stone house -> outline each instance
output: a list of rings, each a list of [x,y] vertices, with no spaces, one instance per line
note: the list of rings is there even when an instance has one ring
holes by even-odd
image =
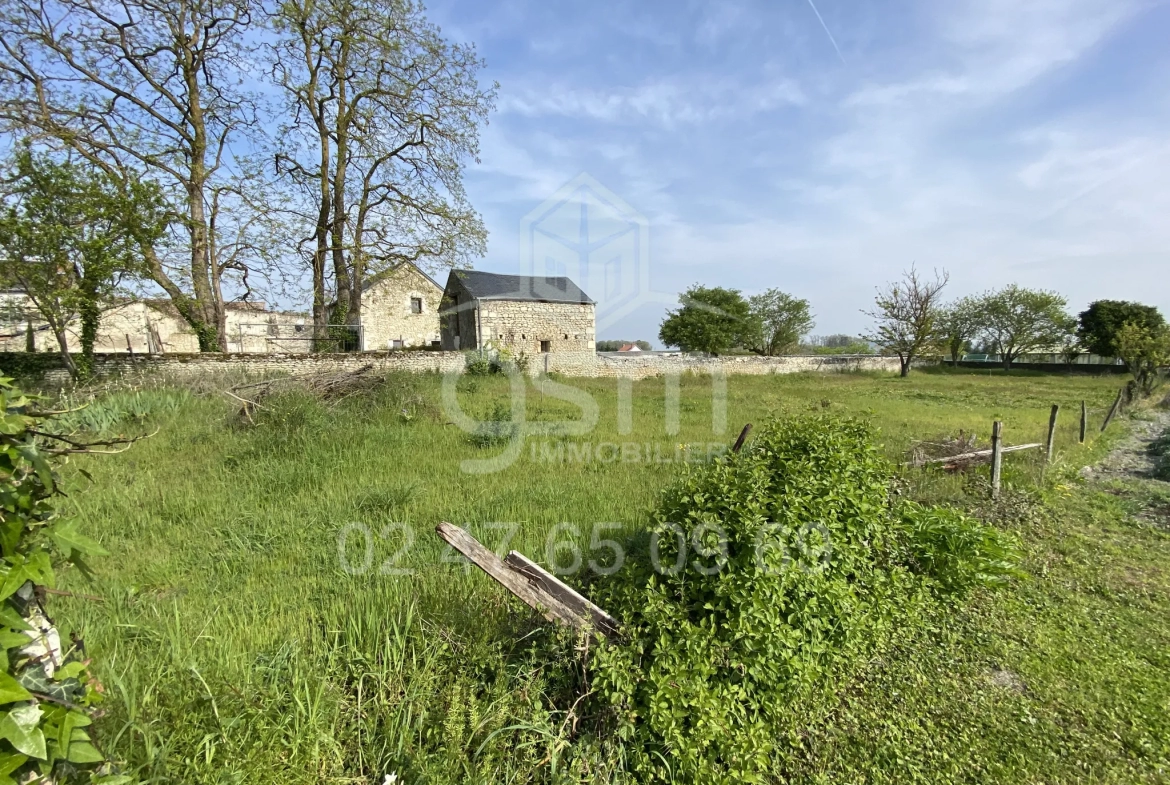
[[[531,355],[543,353],[595,353],[595,304],[570,278],[503,275],[471,270],[452,270],[449,276],[443,297],[441,346],[446,350],[502,348]]]
[[[133,352],[139,354],[198,353],[198,341],[193,331],[168,299],[121,299],[110,303],[103,310],[94,347],[96,353],[108,354]],[[228,350],[234,352],[262,353],[275,352],[307,352],[311,348],[309,342],[294,339],[306,324],[306,316],[300,313],[269,311],[265,302],[225,302]],[[55,336],[23,291],[0,292],[0,351],[25,351],[28,325],[32,325],[34,346],[38,352],[58,352],[59,348]],[[71,351],[80,352],[80,322],[75,319],[66,327],[66,339]]]
[[[412,347],[437,347],[440,341],[439,313],[443,290],[439,284],[414,263],[403,262],[366,280],[363,286],[361,324],[362,351],[382,351]]]

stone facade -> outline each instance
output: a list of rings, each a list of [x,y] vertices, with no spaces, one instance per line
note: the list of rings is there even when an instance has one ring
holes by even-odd
[[[113,303],[103,311],[94,348],[95,354],[126,353],[131,350],[137,354],[188,353],[198,351],[198,341],[193,331],[168,300],[135,300]],[[263,302],[232,302],[226,304],[226,331],[229,352],[273,352],[292,353],[309,351],[309,342],[290,338],[307,323],[304,314],[270,311]],[[58,352],[59,348],[56,338],[25,294],[17,292],[0,293],[0,351],[24,351],[26,344],[26,328],[30,322],[33,328],[34,344],[38,352]],[[71,352],[80,352],[80,323],[75,320],[66,327],[66,339]]]
[[[481,304],[481,318],[485,343],[490,348],[506,348],[514,353],[523,352],[529,355],[544,353],[556,354],[575,353],[593,354],[595,343],[595,305],[591,303],[558,303],[488,300]]]
[[[595,303],[569,279],[500,275],[475,271],[455,271],[450,274],[443,298],[441,346],[445,351],[499,349],[526,355],[576,355],[590,358],[595,352]]]
[[[367,281],[363,294],[361,322],[363,333],[363,348],[367,351],[387,351],[392,349],[431,346],[440,341],[439,313],[443,290],[441,286],[412,263],[404,263]]]

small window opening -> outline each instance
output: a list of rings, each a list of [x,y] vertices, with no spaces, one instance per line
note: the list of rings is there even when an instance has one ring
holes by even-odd
[[[551,349],[551,341],[547,340],[540,340],[540,351],[543,353],[549,353]]]
[[[423,311],[423,303],[422,298],[412,297],[410,300],[410,306],[412,314],[421,314]]]

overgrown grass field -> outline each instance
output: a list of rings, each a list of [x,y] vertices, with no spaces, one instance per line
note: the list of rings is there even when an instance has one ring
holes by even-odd
[[[885,375],[806,375],[728,378],[725,428],[712,428],[712,382],[700,376],[680,380],[677,433],[668,422],[663,379],[636,382],[629,422],[620,414],[618,384],[611,380],[568,380],[527,386],[523,405],[529,422],[548,425],[549,434],[527,436],[512,463],[478,475],[462,463],[506,454],[510,429],[505,425],[470,434],[455,423],[436,376],[391,376],[374,392],[331,404],[293,394],[273,399],[246,418],[228,396],[148,389],[138,395],[165,401],[140,421],[99,427],[159,432],[122,455],[74,461],[67,507],[113,556],[97,560],[94,581],[70,573],[67,588],[103,599],[55,598],[58,620],[82,635],[109,693],[98,741],[144,781],[174,783],[379,783],[392,772],[409,783],[621,781],[624,776],[620,742],[580,732],[528,643],[542,634],[538,617],[448,551],[432,530],[440,520],[465,526],[492,549],[514,548],[549,566],[572,567],[576,542],[584,577],[597,540],[633,536],[684,464],[734,440],[742,424],[811,409],[862,415],[878,425],[885,454],[901,464],[915,441],[975,432],[985,447],[993,419],[1003,420],[1008,444],[1043,441],[1051,404],[1062,405],[1056,466],[1045,472],[1039,450],[1006,457],[1004,500],[990,506],[981,475],[906,468],[903,491],[918,499],[962,506],[1022,537],[1027,577],[998,592],[985,592],[897,638],[838,699],[838,706],[802,739],[804,753],[775,775],[777,782],[1158,782],[1170,775],[1170,537],[1163,527],[1137,516],[1134,498],[1083,487],[1074,470],[1104,452],[1113,436],[1095,433],[1120,383],[1114,378],[935,372],[900,379]],[[457,396],[463,410],[479,419],[500,419],[513,402],[505,377],[462,377]],[[598,422],[587,434],[564,435],[583,414],[553,384],[570,385],[598,403]],[[1093,413],[1088,446],[1076,443],[1080,401]]]

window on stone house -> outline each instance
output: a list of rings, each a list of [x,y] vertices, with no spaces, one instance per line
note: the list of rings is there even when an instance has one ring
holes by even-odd
[[[413,297],[410,300],[410,305],[411,313],[416,314],[421,314],[423,311],[423,298]]]
[[[551,350],[551,340],[540,340],[540,349],[541,353],[549,353]]]

